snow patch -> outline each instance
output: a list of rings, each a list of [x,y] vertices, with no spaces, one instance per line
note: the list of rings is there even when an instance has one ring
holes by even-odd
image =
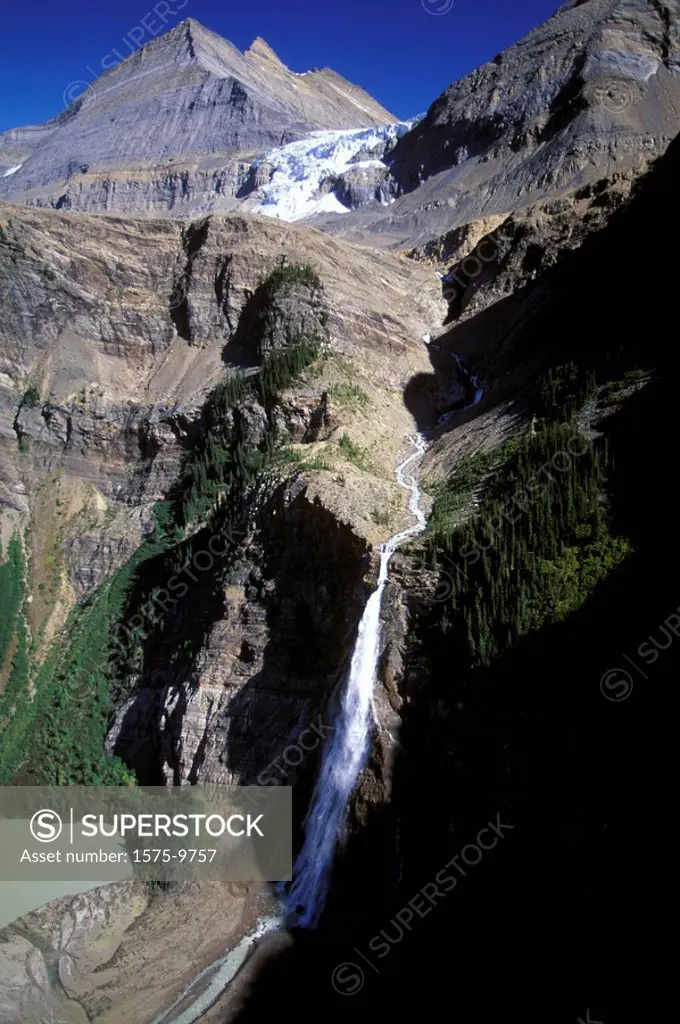
[[[23,166],[23,162],[17,165],[8,169],[4,172],[3,177],[8,177],[16,173]]]
[[[253,173],[263,164],[272,165],[273,171],[270,181],[259,190],[259,202],[253,212],[293,222],[323,212],[349,212],[333,192],[319,196],[320,186],[330,177],[337,177],[355,167],[386,167],[383,158],[395,142],[409,131],[413,125],[413,121],[396,123],[373,128],[312,132],[306,138],[267,152],[256,160],[252,168]]]

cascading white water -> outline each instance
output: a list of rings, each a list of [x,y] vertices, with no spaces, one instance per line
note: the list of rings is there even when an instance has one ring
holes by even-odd
[[[427,520],[420,507],[420,491],[411,467],[424,454],[426,443],[422,436],[408,438],[415,450],[396,470],[397,483],[410,492],[409,509],[416,521],[413,526],[393,536],[380,548],[380,566],[377,586],[369,599],[359,626],[347,683],[332,739],[325,750],[321,769],[305,824],[305,840],[294,869],[294,879],[286,901],[290,916],[298,926],[313,927],[317,924],[326,900],[337,839],[344,824],[349,800],[369,749],[372,719],[372,701],[379,652],[381,599],[387,579],[390,559],[400,544],[423,531]]]

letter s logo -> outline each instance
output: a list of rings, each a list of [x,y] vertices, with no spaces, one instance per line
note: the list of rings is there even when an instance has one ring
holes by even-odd
[[[63,826],[60,816],[56,812],[49,809],[44,809],[35,813],[31,819],[29,827],[32,835],[38,842],[52,842],[58,838],[61,833]]]

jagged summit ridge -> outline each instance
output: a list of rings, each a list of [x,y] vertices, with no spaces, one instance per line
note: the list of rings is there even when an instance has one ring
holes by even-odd
[[[157,46],[159,51],[175,51],[179,60],[187,54],[194,60],[200,63],[204,60],[217,57],[224,66],[222,70],[231,72],[244,71],[247,64],[253,65],[269,63],[289,72],[290,70],[271,46],[263,37],[257,36],[246,50],[241,51],[231,42],[193,18],[186,18],[166,33],[148,44],[132,55],[130,59]],[[321,69],[314,68],[304,73],[308,74]],[[215,73],[219,73],[218,69],[207,68]]]
[[[202,49],[213,47],[225,52],[229,50],[233,55],[247,59],[259,58],[269,60],[286,67],[280,57],[263,37],[257,36],[246,50],[241,51],[227,39],[205,26],[194,18],[188,17],[167,32],[140,49],[138,54],[156,44],[164,48],[191,48],[199,60]]]
[[[179,64],[186,63],[188,58],[191,63],[198,63],[212,74],[222,77],[228,74],[247,75],[255,65],[268,62],[290,73],[289,70],[270,45],[260,36],[255,38],[248,49],[242,52],[231,42],[192,18],[187,18],[165,34],[143,47],[128,59],[133,60],[139,55],[156,51],[165,55],[171,52]]]

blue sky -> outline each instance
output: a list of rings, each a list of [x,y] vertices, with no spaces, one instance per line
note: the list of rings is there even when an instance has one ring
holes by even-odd
[[[367,90],[396,115],[403,118],[422,112],[448,84],[488,60],[555,12],[561,0],[401,0],[339,0],[256,0],[248,4],[209,0],[169,0],[160,6],[168,28],[191,16],[244,50],[257,35],[263,36],[293,70],[302,71],[314,66],[330,66]],[[0,0],[0,131],[24,124],[42,122],[63,110],[65,93],[73,97],[102,70],[102,60],[115,49],[124,57],[137,40],[142,44],[160,33],[160,20],[152,13],[159,0],[76,0],[62,6],[43,0]]]

